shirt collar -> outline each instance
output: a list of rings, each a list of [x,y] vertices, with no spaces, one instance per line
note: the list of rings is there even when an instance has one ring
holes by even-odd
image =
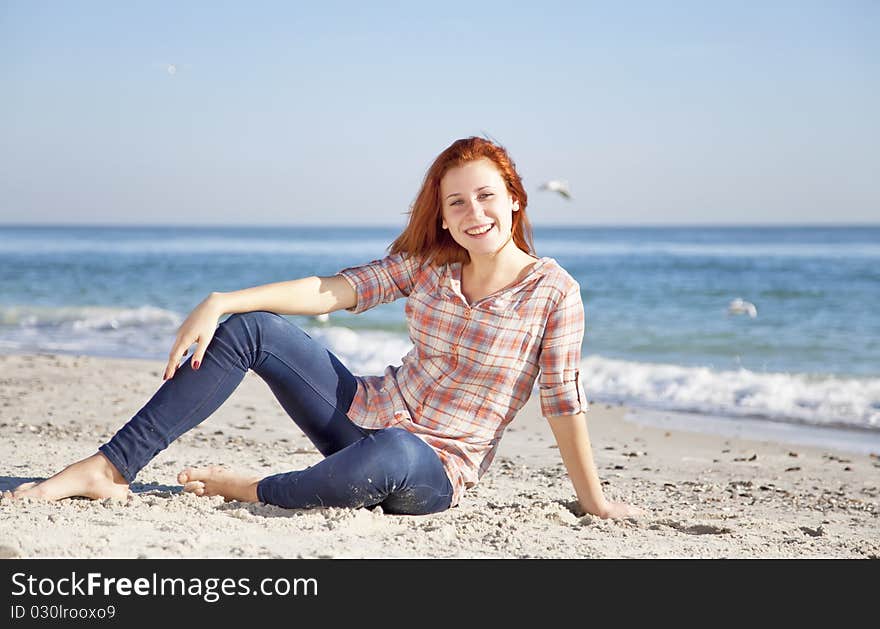
[[[475,303],[482,303],[486,302],[491,310],[504,309],[514,294],[522,290],[547,272],[547,265],[553,259],[548,257],[541,257],[534,263],[525,277],[515,284],[500,290]],[[440,282],[440,286],[452,292],[466,302],[461,290],[461,271],[462,263],[458,262],[445,265]]]

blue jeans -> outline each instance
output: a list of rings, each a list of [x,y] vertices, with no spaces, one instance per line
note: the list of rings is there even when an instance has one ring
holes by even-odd
[[[330,507],[367,507],[379,504],[388,513],[420,515],[442,511],[450,506],[453,491],[441,461],[434,450],[413,433],[396,427],[373,430],[357,426],[346,415],[357,390],[357,380],[337,358],[287,319],[267,311],[232,315],[219,325],[198,370],[192,370],[189,359],[161,387],[146,405],[100,449],[130,484],[147,463],[174,440],[206,419],[230,396],[251,368],[269,385],[277,400],[325,458],[307,469],[268,476],[258,483],[258,497],[263,502],[289,508]]]

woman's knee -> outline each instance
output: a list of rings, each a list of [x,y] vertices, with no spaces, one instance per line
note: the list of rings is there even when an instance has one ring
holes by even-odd
[[[423,515],[440,512],[449,508],[451,502],[452,490],[444,466],[432,448],[415,435],[404,429],[395,427],[382,430],[373,436],[383,445],[379,448],[385,455],[384,465],[390,475],[396,479],[395,488],[381,503],[383,508],[389,513],[411,515]]]
[[[264,311],[249,311],[251,312],[236,313],[229,316],[225,321],[220,324],[222,326],[232,327],[241,326],[249,328],[262,327],[268,325],[276,325],[280,321],[287,322],[287,320],[275,313]]]
[[[277,314],[262,311],[233,314],[218,325],[208,350],[214,353],[216,358],[224,357],[229,360],[240,360],[245,368],[253,367],[264,347],[274,345],[277,340],[285,337],[290,338],[293,324]]]
[[[431,491],[427,488],[414,488],[393,494],[380,503],[385,513],[400,515],[427,515],[441,512],[449,509],[451,502],[451,493],[442,493],[435,491]]]
[[[387,460],[398,462],[404,467],[414,464],[420,456],[425,454],[424,448],[430,448],[424,442],[407,430],[397,427],[390,427],[375,432],[371,436],[375,441],[381,452],[381,456]]]
[[[298,333],[305,335],[304,331],[287,319],[275,313],[264,311],[252,311],[250,312],[233,314],[220,324],[215,334],[227,334],[257,346],[256,348],[278,338],[290,338]]]

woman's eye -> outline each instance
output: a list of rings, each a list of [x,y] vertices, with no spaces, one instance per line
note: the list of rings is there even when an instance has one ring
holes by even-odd
[[[479,196],[483,197],[487,197],[494,196],[494,194],[492,193],[483,193]]]

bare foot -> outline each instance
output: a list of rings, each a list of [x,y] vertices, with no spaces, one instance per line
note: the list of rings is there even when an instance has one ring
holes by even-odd
[[[24,495],[24,491],[33,487],[37,485],[37,482],[27,482],[18,486],[13,490],[7,490],[0,493],[0,497],[7,499],[14,499],[16,495],[20,496]]]
[[[202,468],[187,468],[178,473],[178,482],[184,485],[183,490],[201,496],[223,496],[226,501],[259,502],[257,491],[257,485],[262,478],[239,474],[221,466],[210,466]]]
[[[98,453],[74,463],[48,479],[40,482],[30,482],[21,484],[15,490],[3,492],[3,497],[15,499],[25,497],[29,497],[53,501],[69,497],[80,496],[94,499],[111,498],[125,499],[131,494],[128,484],[116,468],[102,453]]]

